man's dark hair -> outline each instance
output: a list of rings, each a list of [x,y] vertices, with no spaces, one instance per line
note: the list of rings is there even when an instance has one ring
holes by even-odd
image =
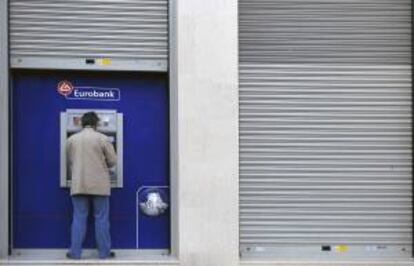
[[[98,115],[94,112],[88,112],[84,114],[81,119],[82,125],[82,127],[86,127],[89,126],[95,128],[98,126],[99,119]]]

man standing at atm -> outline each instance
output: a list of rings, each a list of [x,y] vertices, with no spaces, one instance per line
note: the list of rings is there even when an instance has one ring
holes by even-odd
[[[87,226],[87,219],[89,211],[89,207],[92,203],[95,220],[95,237],[99,254],[99,258],[103,259],[115,257],[115,253],[111,251],[111,244],[109,216],[110,176],[109,169],[115,165],[117,160],[117,156],[114,148],[108,137],[96,130],[99,122],[99,118],[95,112],[88,112],[83,115],[81,119],[82,127],[81,131],[71,136],[67,141],[67,151],[68,165],[71,175],[71,195],[73,206],[73,218],[71,230],[71,245],[67,257],[71,259],[81,259],[82,245],[86,234]]]

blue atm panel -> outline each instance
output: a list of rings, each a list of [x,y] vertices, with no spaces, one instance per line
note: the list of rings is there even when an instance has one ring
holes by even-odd
[[[139,199],[144,197],[140,192],[159,190],[165,202],[169,203],[169,107],[168,80],[166,74],[143,73],[78,72],[48,71],[18,71],[13,74],[12,94],[13,100],[13,171],[12,175],[13,191],[13,248],[44,248],[48,249],[67,248],[70,241],[70,229],[72,208],[68,189],[60,186],[60,114],[70,109],[86,109],[115,110],[123,115],[123,188],[113,188],[111,198],[111,228],[113,248],[120,249],[170,249],[170,217],[169,208],[159,216],[148,216],[139,209]],[[94,248],[93,219],[91,218],[85,247]]]

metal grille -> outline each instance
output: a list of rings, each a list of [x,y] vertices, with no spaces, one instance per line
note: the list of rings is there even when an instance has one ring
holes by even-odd
[[[43,0],[10,0],[10,48],[13,66],[19,67],[19,63],[24,64],[26,58],[49,60],[55,64],[57,59],[63,60],[68,59],[103,58],[109,58],[115,62],[132,62],[143,65],[158,65],[159,69],[165,68],[168,55],[168,0],[57,0],[53,1]]]
[[[310,257],[343,253],[353,256],[409,256],[412,242],[411,99],[411,0],[386,1],[382,0],[311,0],[307,1],[287,0],[239,0],[240,99],[240,246],[243,255],[306,256]]]

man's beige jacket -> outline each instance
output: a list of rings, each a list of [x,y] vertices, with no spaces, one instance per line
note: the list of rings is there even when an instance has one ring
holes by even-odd
[[[87,127],[67,139],[67,151],[68,165],[71,175],[71,195],[83,194],[94,195],[100,195],[105,196],[110,195],[110,177],[109,168],[115,166],[117,159],[116,153],[112,144],[107,136],[96,131],[93,128]]]

